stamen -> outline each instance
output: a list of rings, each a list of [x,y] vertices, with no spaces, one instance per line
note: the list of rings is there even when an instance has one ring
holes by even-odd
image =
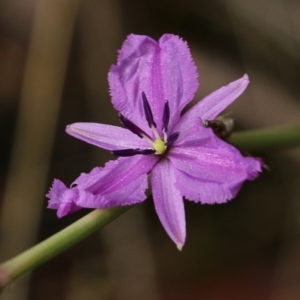
[[[140,149],[136,148],[138,149],[131,149],[113,150],[111,152],[112,154],[118,156],[127,157],[137,155],[148,155],[156,153],[154,149]]]
[[[161,138],[155,127],[152,125],[151,128],[153,133],[155,137],[155,139],[161,139]]]
[[[115,150],[111,151],[111,153],[117,156],[127,157],[128,156],[133,156],[139,154],[140,149],[124,149],[120,150]]]
[[[119,114],[119,119],[122,124],[133,133],[137,135],[141,138],[147,137],[147,138],[151,140],[151,138],[145,132],[132,122],[120,113]]]
[[[164,133],[167,133],[168,129],[169,120],[170,116],[170,113],[169,104],[167,100],[165,102],[163,114],[163,127],[162,129]]]
[[[180,132],[175,132],[171,134],[168,138],[167,143],[166,141],[166,146],[170,146],[172,144],[176,141],[180,134]]]
[[[140,154],[144,155],[148,155],[153,154],[156,152],[154,149],[141,149],[140,152]]]
[[[154,121],[152,111],[146,96],[144,92],[142,92],[142,96],[144,111],[146,119],[150,128],[155,127],[156,129],[156,123]]]

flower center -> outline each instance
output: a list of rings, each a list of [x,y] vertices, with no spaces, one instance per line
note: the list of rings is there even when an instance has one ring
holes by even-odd
[[[166,151],[167,147],[165,142],[164,141],[160,139],[156,139],[152,144],[153,149],[157,151],[156,152],[155,154],[162,154]]]
[[[142,98],[145,117],[147,121],[148,125],[151,129],[155,138],[155,139],[151,138],[148,134],[120,113],[119,116],[120,122],[128,129],[133,133],[144,139],[149,143],[152,148],[150,149],[131,149],[115,150],[111,152],[118,156],[131,156],[139,154],[147,155],[152,154],[161,155],[165,153],[168,147],[176,141],[179,135],[179,131],[167,136],[170,113],[168,101],[165,101],[164,109],[163,113],[162,128],[163,138],[161,138],[156,128],[157,128],[156,124],[153,117],[152,111],[146,96],[144,92],[142,92]]]

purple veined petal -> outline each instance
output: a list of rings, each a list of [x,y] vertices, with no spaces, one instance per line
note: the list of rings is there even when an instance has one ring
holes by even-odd
[[[110,90],[114,107],[130,120],[134,120],[135,124],[144,130],[147,130],[147,123],[143,112],[142,97],[142,92],[144,92],[149,102],[158,131],[162,129],[163,111],[166,99],[169,101],[170,111],[170,128],[178,121],[182,109],[193,97],[198,87],[198,77],[196,69],[186,42],[182,41],[178,36],[167,34],[161,37],[158,43],[150,38],[145,36],[133,35],[128,36],[120,51],[117,65],[112,66],[109,73],[109,78]]]
[[[112,66],[109,72],[108,77],[112,102],[116,110],[132,121],[139,127],[145,131],[149,130],[144,114],[142,99],[142,92],[144,92],[148,98],[152,97],[149,90],[152,65],[157,47],[157,42],[147,36],[135,35],[131,34],[127,38],[119,51],[119,53],[117,65]]]
[[[122,205],[130,205],[142,202],[146,199],[145,191],[148,185],[147,175],[158,160],[157,156],[153,155],[144,157],[120,158],[117,160],[108,162],[103,168],[99,167],[94,167],[90,173],[82,173],[74,182],[71,188],[67,188],[61,181],[55,180],[51,189],[47,196],[50,200],[47,208],[58,209],[57,213],[58,217],[62,217],[84,207],[87,208],[107,208]]]
[[[75,202],[79,206],[87,208],[100,208],[100,209],[113,207],[118,206],[132,205],[143,202],[147,197],[145,192],[148,186],[147,174],[142,174],[133,181],[132,181],[124,187],[105,195],[94,193],[89,192],[83,189],[79,189],[78,197]]]
[[[180,191],[181,194],[188,200],[199,202],[203,204],[217,204],[224,203],[234,198],[242,186],[243,180],[239,182],[218,182],[208,181],[196,178],[185,173],[177,169],[176,172],[176,186]]]
[[[49,198],[48,207],[48,208],[57,210],[57,214],[58,218],[60,218],[64,216],[75,212],[81,209],[82,208],[78,206],[74,203],[74,199],[78,198],[77,197],[77,190],[75,189],[68,189],[64,184],[64,183],[59,180],[55,179],[49,193],[45,196]]]
[[[145,156],[121,157],[114,161],[110,161],[102,168],[94,168],[90,174],[82,173],[74,182],[78,188],[94,194],[108,195],[121,189],[125,187],[136,180],[141,176],[145,175],[146,176],[157,162],[159,157],[155,155],[149,155]],[[131,193],[135,193],[134,189]]]
[[[169,100],[170,116],[169,127],[171,131],[173,127],[177,122],[180,116],[182,110],[194,97],[199,85],[197,69],[192,57],[187,43],[177,36],[170,34],[165,34],[159,39],[160,53],[161,74],[163,94],[165,98],[162,100]]]
[[[111,150],[120,150],[130,148],[148,148],[149,144],[144,140],[135,135],[127,129],[115,126],[95,123],[74,123],[66,127],[66,132],[72,136],[91,144],[104,149]]]
[[[215,118],[219,114],[237,98],[244,92],[249,83],[249,79],[247,73],[241,78],[232,82],[226,86],[222,87],[214,92],[207,96],[196,104],[189,110],[183,115],[180,121],[183,125],[187,122],[192,122],[195,118],[200,117],[204,120],[211,120]]]
[[[140,156],[121,158],[108,162],[103,168],[95,167],[89,174],[83,173],[74,181],[79,191],[79,196],[75,202],[79,206],[90,208],[106,208],[121,205],[130,205],[142,202],[146,199],[145,191],[147,188],[147,175],[155,164],[157,163],[158,157],[154,155],[149,156]]]
[[[184,206],[183,199],[179,191],[175,186],[175,174],[174,169],[171,162],[167,160],[161,160],[153,169],[151,173],[151,180],[153,197],[156,211],[163,226],[170,237],[176,244],[180,251],[185,242],[186,233],[185,216]]]
[[[175,167],[191,176],[202,180],[223,183],[235,183],[256,178],[261,170],[262,164],[260,160],[250,157],[243,157],[237,149],[230,145],[218,139],[219,148],[197,147],[184,147],[180,148],[174,147],[169,152],[168,157],[173,163]]]

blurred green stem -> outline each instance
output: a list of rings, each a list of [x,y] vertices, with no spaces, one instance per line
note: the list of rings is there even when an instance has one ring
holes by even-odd
[[[0,265],[0,291],[5,286],[23,274],[31,270],[54,257],[86,237],[98,229],[104,226],[119,216],[130,208],[126,206],[103,210],[95,210],[71,225],[51,237],[22,253]],[[278,148],[285,148],[300,145],[300,125],[291,127],[245,131],[233,134],[230,141],[237,146],[248,151],[253,151]]]
[[[234,133],[230,139],[231,143],[242,149],[250,152],[255,151],[263,151],[273,149],[279,150],[280,149],[284,149],[300,145],[300,125],[294,125],[296,126],[283,127],[264,129],[244,131]]]
[[[128,210],[130,207],[127,206],[123,207],[119,207],[101,210],[95,210],[66,228],[49,238],[24,252],[5,262],[0,265],[0,291],[8,284],[20,276],[52,258],[71,247],[73,245],[80,241],[98,229],[104,226]]]

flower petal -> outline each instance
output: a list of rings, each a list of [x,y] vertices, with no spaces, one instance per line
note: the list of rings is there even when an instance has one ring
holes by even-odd
[[[147,177],[145,173],[124,187],[114,191],[112,193],[103,195],[102,194],[92,193],[87,190],[77,188],[78,190],[78,196],[75,201],[77,205],[82,207],[89,208],[108,208],[118,206],[131,205],[143,202],[146,198],[145,192],[148,186]]]
[[[174,132],[179,132],[179,137],[175,142],[173,146],[177,148],[186,147],[193,147],[202,146],[211,147],[215,148],[218,147],[218,140],[215,135],[211,129],[204,126],[202,119],[199,117],[192,120],[188,120],[185,122],[180,122],[174,127]]]
[[[94,123],[74,123],[66,127],[66,132],[71,135],[86,142],[101,148],[109,150],[117,150],[137,148],[148,148],[149,144],[145,140],[138,137],[128,130],[120,127],[109,125]]]
[[[196,67],[192,60],[187,44],[175,35],[168,34],[162,36],[158,43],[149,37],[136,35],[129,35],[122,47],[120,51],[117,65],[112,66],[109,73],[110,90],[114,107],[129,119],[144,130],[148,127],[143,113],[142,98],[142,92],[145,92],[151,108],[155,122],[160,130],[162,126],[162,114],[165,100],[169,100],[171,117],[170,122],[171,127],[178,119],[182,109],[193,97],[198,87]]]
[[[144,131],[148,128],[144,114],[142,102],[142,92],[144,91],[150,103],[152,101],[149,89],[149,85],[151,84],[150,77],[154,57],[157,47],[157,42],[149,37],[130,34],[123,44],[119,54],[117,65],[112,66],[109,72],[108,77],[110,88],[110,93],[112,98],[112,102],[115,108],[127,118],[132,121]]]
[[[74,202],[73,200],[77,197],[75,189],[68,189],[64,184],[64,183],[59,180],[55,179],[49,193],[45,196],[49,198],[48,207],[48,208],[57,210],[57,216],[60,218],[68,214],[74,213],[75,212],[81,209],[81,207],[77,206]]]
[[[163,226],[170,237],[176,244],[180,251],[185,242],[186,233],[185,220],[185,216],[184,205],[182,197],[179,191],[175,186],[175,172],[171,162],[167,160],[161,160],[153,169],[151,173],[151,180],[153,197],[156,211]]]
[[[127,158],[120,158],[117,160],[108,162],[104,168],[97,167],[92,170],[89,174],[83,173],[74,181],[71,188],[67,188],[61,181],[55,180],[53,186],[47,196],[50,200],[47,208],[58,209],[57,216],[61,217],[71,213],[81,208],[107,208],[122,205],[132,205],[144,201],[146,198],[145,191],[148,185],[147,179],[147,175],[158,159],[155,155],[150,156],[138,156]]]
[[[203,120],[211,120],[215,118],[219,114],[228,106],[238,97],[244,92],[249,83],[249,79],[246,73],[243,77],[215,91],[200,101],[184,114],[180,121],[184,124],[186,122],[192,122],[196,118],[200,116]]]
[[[185,173],[179,170],[176,170],[176,186],[180,191],[183,196],[188,200],[190,200],[204,204],[224,203],[234,198],[239,190],[242,184],[242,182],[237,183],[205,181],[206,180],[196,178]]]
[[[147,175],[156,163],[158,159],[155,155],[149,156],[138,156],[122,158],[107,163],[104,168],[95,168],[88,174],[82,173],[74,182],[79,190],[82,190],[95,196],[95,197],[86,198],[82,197],[77,199],[76,204],[83,207],[96,208],[100,208],[111,207],[119,205],[129,205],[141,202],[146,199],[145,193],[144,193],[147,188]]]
[[[237,149],[221,140],[215,138],[218,142],[218,148],[200,147],[180,147],[182,148],[173,147],[169,153],[168,157],[173,163],[175,167],[191,176],[205,181],[209,181],[221,183],[237,183],[256,178],[261,170],[262,164],[260,160],[250,157],[243,157]]]
[[[169,100],[170,112],[170,121],[169,125],[170,131],[178,120],[182,110],[194,97],[199,85],[198,80],[198,75],[196,66],[193,60],[189,49],[187,43],[177,36],[169,34],[165,34],[159,39],[159,44],[161,51],[160,59],[161,63],[161,73],[162,80],[161,84],[164,91],[164,100]]]
[[[93,193],[109,194],[116,190],[123,188],[131,182],[135,180],[142,175],[146,174],[147,175],[155,164],[157,163],[158,157],[154,155],[138,155],[131,157],[121,157],[116,160],[110,161],[105,164],[104,168],[94,168],[91,173],[87,174],[84,173],[73,182],[76,184],[82,189],[88,190]]]

